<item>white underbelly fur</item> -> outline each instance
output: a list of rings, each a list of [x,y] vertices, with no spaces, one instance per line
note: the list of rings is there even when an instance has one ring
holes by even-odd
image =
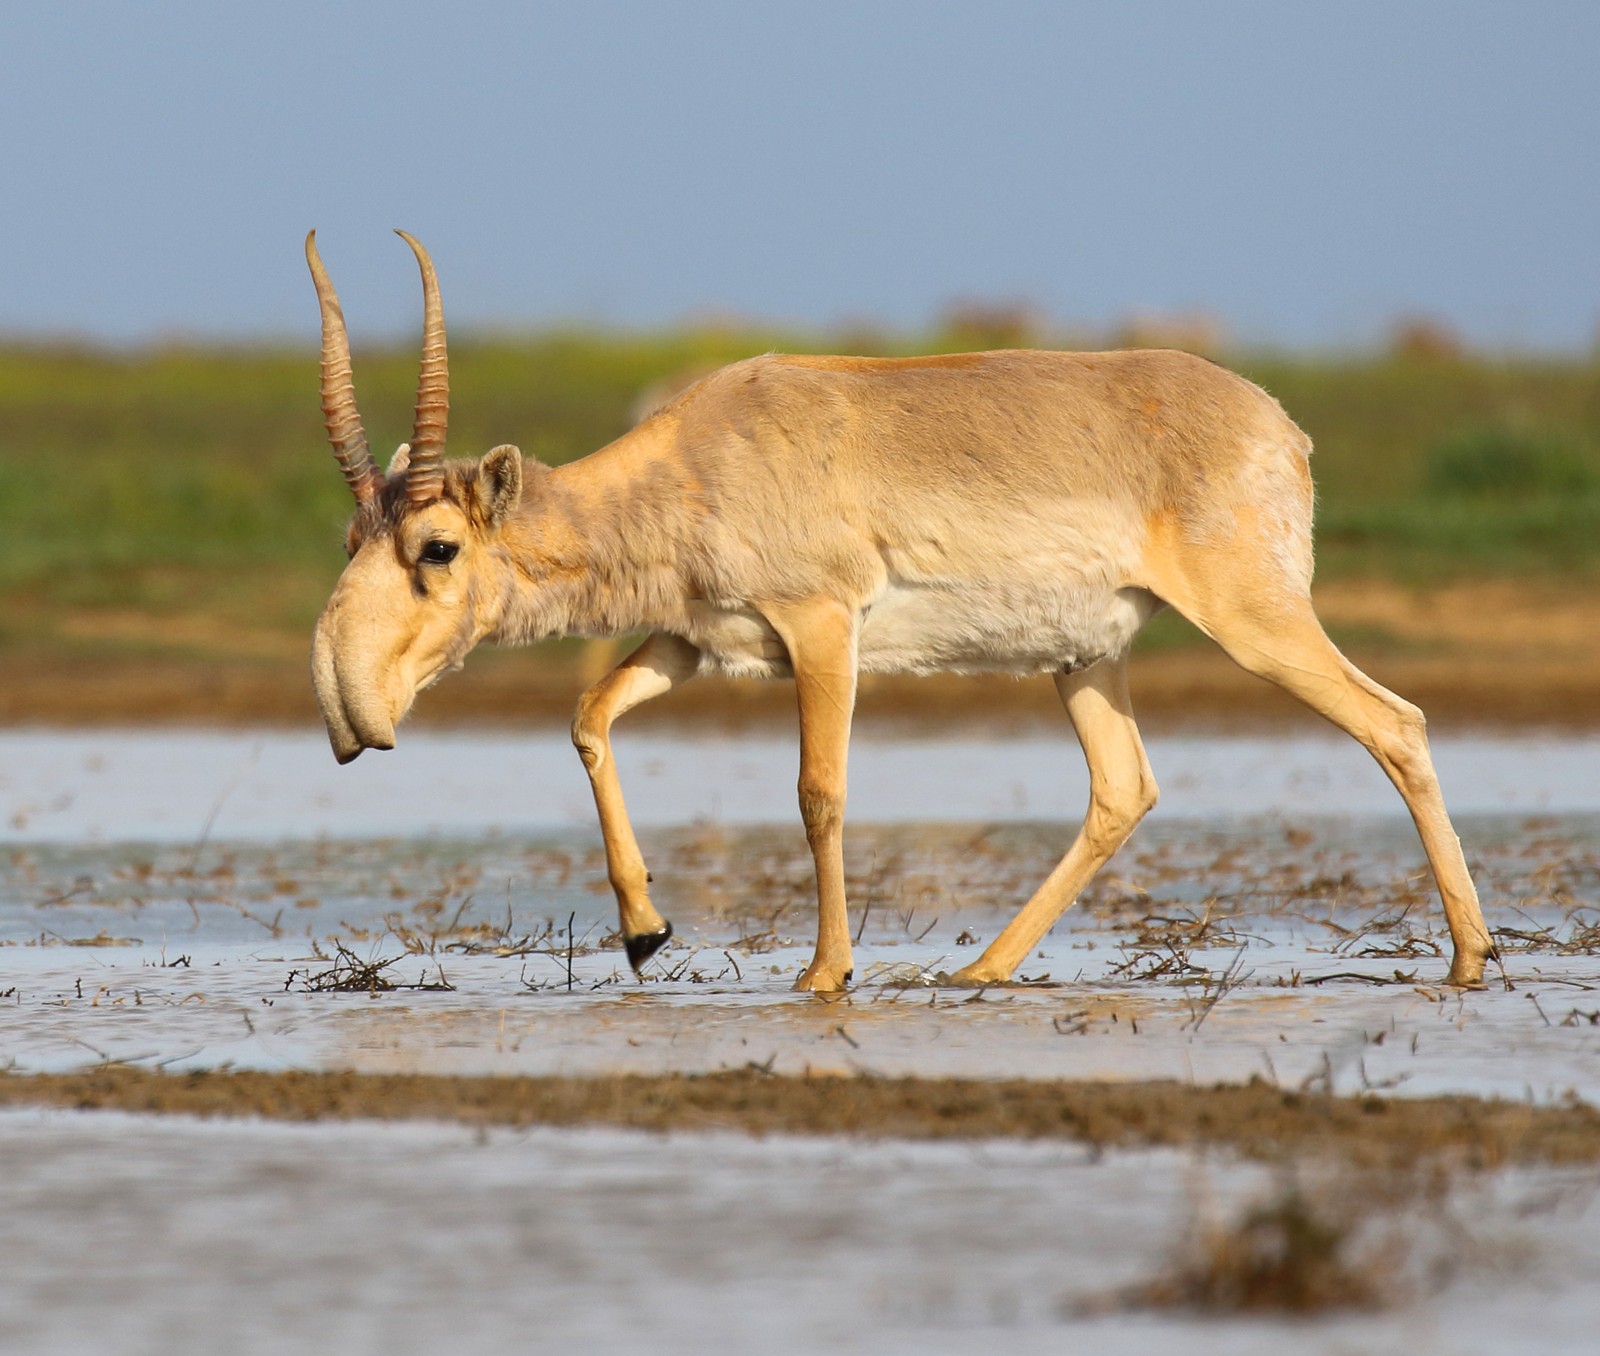
[[[1161,606],[1154,596],[1142,589],[1068,586],[1053,590],[965,588],[959,591],[891,584],[864,614],[859,640],[859,668],[864,673],[1003,672],[1018,676],[1083,668],[1108,656],[1123,654],[1145,622]],[[791,673],[784,645],[768,623],[754,609],[723,610],[702,603],[695,608],[683,636],[703,652],[703,670],[746,677],[788,677]]]

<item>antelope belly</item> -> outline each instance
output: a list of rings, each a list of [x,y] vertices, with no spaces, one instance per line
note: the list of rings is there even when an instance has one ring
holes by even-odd
[[[1053,590],[988,588],[949,589],[892,584],[865,614],[859,641],[859,665],[864,673],[1000,672],[1024,675],[1082,668],[1108,656],[1123,653],[1160,602],[1143,589],[1068,587]]]
[[[792,677],[786,646],[771,625],[753,607],[723,608],[696,601],[689,606],[683,637],[702,651],[701,671],[735,677]]]
[[[1053,590],[966,586],[960,589],[893,583],[863,613],[857,660],[862,673],[998,672],[1025,675],[1083,668],[1107,656],[1124,653],[1147,619],[1161,606],[1155,596],[1136,588],[1063,587]],[[717,608],[700,603],[692,608],[683,635],[702,651],[702,670],[737,677],[788,677],[793,675],[783,642],[765,618],[752,608]]]

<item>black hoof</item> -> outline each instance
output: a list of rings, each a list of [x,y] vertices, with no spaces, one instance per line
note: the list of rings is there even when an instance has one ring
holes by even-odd
[[[625,950],[631,966],[635,972],[673,936],[673,929],[671,923],[667,922],[661,931],[625,938]]]

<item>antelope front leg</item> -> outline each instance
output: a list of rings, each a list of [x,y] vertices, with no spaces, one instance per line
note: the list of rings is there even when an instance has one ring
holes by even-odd
[[[818,935],[813,959],[794,984],[797,991],[836,992],[846,988],[853,974],[842,852],[842,830],[846,790],[846,769],[857,674],[857,626],[854,612],[834,600],[814,600],[777,611],[763,610],[788,649],[796,683],[800,725],[799,803],[815,865],[818,891]]]
[[[1156,801],[1157,788],[1133,718],[1128,691],[1125,658],[1108,659],[1080,673],[1056,675],[1056,686],[1085,753],[1090,776],[1090,798],[1085,820],[1071,848],[1026,905],[977,960],[951,977],[956,984],[979,985],[1006,981],[1101,868],[1117,852]]]
[[[582,695],[572,729],[572,737],[590,778],[602,832],[609,878],[618,902],[620,927],[629,961],[636,972],[672,935],[671,925],[655,910],[648,893],[649,876],[629,820],[611,749],[609,733],[612,722],[627,710],[663,694],[695,674],[701,657],[697,649],[677,637],[657,633],[648,638],[629,658]]]

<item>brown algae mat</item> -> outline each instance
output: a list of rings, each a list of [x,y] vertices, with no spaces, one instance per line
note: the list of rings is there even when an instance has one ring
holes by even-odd
[[[1521,1164],[1579,1165],[1600,1161],[1600,1110],[1583,1103],[1536,1105],[1458,1096],[1406,1099],[1334,1096],[1282,1089],[1262,1081],[1205,1087],[1169,1082],[977,1081],[968,1079],[775,1076],[756,1069],[707,1075],[563,1077],[467,1077],[310,1072],[204,1071],[170,1073],[113,1065],[82,1072],[0,1076],[0,1106],[38,1106],[297,1121],[365,1119],[454,1121],[481,1126],[606,1126],[658,1131],[716,1131],[933,1140],[1002,1138],[1067,1140],[1099,1148],[1216,1147],[1269,1163],[1318,1154],[1359,1166],[1403,1166],[1439,1156],[1479,1169]]]

